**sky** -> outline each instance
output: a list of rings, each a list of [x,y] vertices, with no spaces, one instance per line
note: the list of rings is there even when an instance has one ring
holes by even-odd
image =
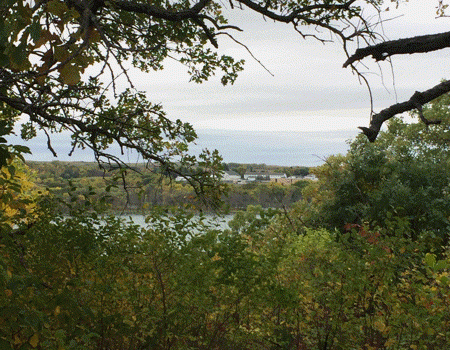
[[[248,10],[235,10],[229,12],[230,23],[240,26],[244,31],[233,34],[239,41],[245,43],[252,53],[272,74],[268,73],[245,49],[225,37],[219,38],[219,52],[246,60],[245,68],[233,86],[221,86],[218,76],[202,84],[190,83],[185,67],[174,61],[168,61],[163,71],[146,74],[130,72],[138,90],[146,91],[150,100],[156,103],[161,103],[170,119],[180,119],[193,125],[199,137],[192,151],[197,152],[203,148],[218,149],[226,162],[251,163],[290,166],[314,166],[323,164],[327,156],[348,151],[348,142],[358,134],[357,126],[368,126],[370,114],[370,101],[367,89],[349,69],[341,68],[347,57],[338,43],[323,44],[311,38],[305,40],[289,25],[271,22]],[[448,75],[448,49],[431,53],[392,57],[392,65],[388,62],[375,63],[367,57],[358,67],[368,77],[374,97],[374,108],[378,111],[395,103],[409,99],[416,90],[421,91],[431,88]],[[408,3],[384,13],[386,20],[380,28],[387,40],[448,31],[449,18],[436,18],[437,0],[410,0]],[[54,136],[54,147],[58,153],[58,159],[45,149],[45,137],[39,137],[30,143],[34,160],[90,160],[85,151],[77,151],[71,158],[67,157],[70,147],[67,141],[67,135]],[[126,160],[132,162],[136,159],[133,154],[128,154]],[[388,0],[385,7],[392,6]]]

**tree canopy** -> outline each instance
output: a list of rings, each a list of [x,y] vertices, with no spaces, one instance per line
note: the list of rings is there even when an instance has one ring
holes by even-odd
[[[187,154],[188,146],[197,138],[191,124],[170,120],[160,105],[150,102],[144,93],[135,89],[128,71],[130,66],[144,72],[163,70],[165,59],[174,59],[187,66],[192,81],[200,83],[220,71],[223,85],[233,84],[245,62],[226,55],[220,55],[217,50],[221,36],[233,38],[233,32],[240,30],[237,23],[224,15],[225,3],[210,0],[190,1],[62,0],[33,0],[25,1],[5,0],[0,7],[0,87],[1,119],[8,121],[8,129],[23,115],[28,116],[28,121],[21,120],[21,137],[26,140],[33,138],[40,128],[47,134],[49,150],[56,155],[51,140],[51,133],[70,131],[72,138],[72,151],[78,147],[91,149],[99,162],[122,162],[108,151],[110,144],[137,151],[145,161],[153,162],[172,174],[187,176],[200,193],[212,185],[210,174],[220,174],[220,156],[216,153],[205,152],[198,159]],[[370,45],[351,54],[345,65],[355,69],[355,62],[371,55],[379,61],[392,55],[428,51],[444,47],[446,35],[415,38],[377,44],[379,39],[372,24],[364,17],[364,10],[369,6],[378,12],[382,11],[383,0],[264,1],[252,0],[231,0],[228,5],[232,10],[246,8],[274,21],[290,24],[302,37],[312,37],[320,41],[339,40],[347,52],[350,40]],[[434,89],[416,96],[404,106],[396,107],[373,117],[370,127],[363,130],[373,141],[382,123],[396,113],[416,108],[450,89],[450,84],[444,82]],[[439,14],[444,16],[445,4],[439,1]],[[127,80],[127,87],[117,83],[121,77]],[[185,171],[195,165],[197,170]]]
[[[328,158],[326,164],[316,169],[319,181],[315,183],[304,193],[306,201],[297,203],[301,209],[308,203],[308,209],[303,219],[310,225],[323,227],[344,232],[355,225],[365,225],[373,229],[400,224],[408,228],[405,232],[405,239],[422,242],[423,246],[429,244],[437,250],[448,246],[450,222],[449,169],[450,160],[449,156],[448,129],[450,118],[449,106],[450,95],[446,94],[423,107],[424,118],[434,121],[438,119],[443,122],[438,125],[428,126],[422,122],[408,123],[398,117],[390,119],[386,130],[380,132],[376,143],[370,143],[364,135],[360,135],[351,143],[349,152],[344,156],[335,156]],[[391,230],[388,235],[394,234],[399,235],[398,231]]]

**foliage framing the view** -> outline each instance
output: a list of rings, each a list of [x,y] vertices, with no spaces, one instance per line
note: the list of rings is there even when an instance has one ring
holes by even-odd
[[[429,120],[442,119],[441,125],[409,125],[393,119],[387,132],[381,134],[380,143],[370,146],[361,138],[352,144],[349,155],[327,159],[328,164],[317,171],[320,181],[304,189],[305,197],[293,211],[249,207],[246,212],[240,212],[230,224],[230,230],[220,230],[201,216],[184,211],[153,208],[145,228],[111,217],[100,217],[87,199],[81,209],[76,197],[67,198],[68,216],[57,213],[51,197],[44,196],[33,186],[32,175],[20,161],[19,155],[27,149],[4,147],[6,139],[0,138],[3,160],[0,175],[0,349],[56,349],[279,349],[332,350],[355,349],[444,349],[450,342],[450,260],[447,247],[448,237],[448,100],[446,95],[422,111]],[[24,124],[23,137],[33,137],[35,127],[55,131],[67,128],[73,132],[75,146],[81,142],[109,160],[104,147],[110,142],[138,142],[139,131],[153,137],[156,147],[135,143],[151,154],[161,146],[171,156],[182,157],[194,135],[183,138],[190,126],[170,122],[144,95],[131,89],[117,93],[118,104],[101,98],[97,107],[90,99],[105,96],[95,81],[80,73],[90,65],[83,55],[96,46],[84,44],[84,36],[102,15],[133,13],[131,20],[150,17],[139,12],[142,8],[153,11],[163,24],[146,30],[163,30],[163,36],[182,31],[184,19],[194,24],[193,36],[214,46],[214,28],[206,28],[204,12],[218,10],[212,3],[201,3],[191,12],[188,4],[162,8],[121,1],[51,1],[28,5],[13,1],[3,2],[1,21],[2,57],[0,93],[2,108],[1,136],[8,134],[20,112],[30,115],[30,123]],[[277,20],[319,25],[310,17],[299,20],[301,13],[292,3],[271,2],[263,5],[242,0],[240,3]],[[203,164],[186,155],[185,163],[199,166],[199,174],[178,166],[159,154],[154,154],[164,173],[177,172],[195,176],[213,168],[206,155]],[[74,39],[42,36],[44,43],[36,48],[42,32],[36,24],[48,25],[51,30],[72,31]],[[138,42],[130,41],[117,47],[126,51],[97,51],[124,60]],[[304,0],[302,8],[325,19],[333,7],[315,8]],[[64,54],[57,50],[64,44],[72,59],[49,57]],[[42,49],[41,59],[30,59],[32,50]],[[135,128],[120,128],[121,116]],[[140,116],[136,102],[148,109]],[[144,115],[149,116],[149,124],[139,124]],[[330,22],[340,19],[338,15],[329,17]],[[354,2],[348,1],[342,15]],[[157,51],[165,46],[148,47]],[[186,39],[173,38],[175,44]],[[9,10],[17,10],[11,18]]]
[[[353,0],[266,2],[243,0],[230,2],[231,12],[220,2],[204,0],[194,3],[189,1],[157,2],[112,0],[63,0],[25,1],[5,0],[0,7],[0,88],[1,118],[13,126],[22,114],[28,117],[28,121],[20,120],[22,138],[28,140],[36,136],[37,130],[43,130],[48,138],[48,150],[56,155],[51,140],[51,133],[69,131],[72,138],[72,151],[77,148],[90,148],[99,162],[121,162],[118,157],[110,153],[108,147],[115,143],[121,150],[130,149],[136,151],[144,161],[151,162],[170,174],[187,177],[198,194],[204,194],[215,188],[220,172],[220,158],[217,152],[204,152],[198,158],[188,155],[188,146],[197,138],[192,126],[179,120],[174,121],[168,118],[160,105],[148,101],[144,93],[135,89],[129,71],[130,66],[143,72],[163,70],[165,59],[173,59],[186,66],[191,80],[198,83],[203,82],[218,71],[222,73],[221,81],[224,85],[234,83],[243,66],[243,61],[226,55],[220,55],[217,50],[219,37],[224,36],[234,39],[230,34],[240,29],[232,23],[232,14],[236,7],[244,7],[279,22],[290,23],[304,37],[311,36],[323,41],[328,40],[317,31],[303,30],[302,26],[310,26],[330,32],[344,43],[358,36],[370,40],[373,34],[368,23],[362,18],[362,9]],[[380,0],[366,0],[365,3],[378,9]]]

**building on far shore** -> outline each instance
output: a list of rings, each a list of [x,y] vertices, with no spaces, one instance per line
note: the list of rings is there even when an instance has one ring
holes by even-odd
[[[241,179],[241,178],[240,174],[234,171],[224,171],[224,173],[222,179],[223,182],[230,182],[235,183],[240,181]]]
[[[235,171],[224,171],[222,178],[222,182],[239,184],[243,184],[256,181],[267,182],[271,182],[287,184],[292,184],[299,181],[304,180],[317,181],[318,179],[314,174],[310,174],[306,176],[302,177],[298,176],[294,177],[287,177],[285,173],[256,172],[248,172],[244,174],[243,179],[240,174]],[[179,181],[185,181],[187,180],[181,177],[178,177],[174,180]]]
[[[302,177],[304,176],[294,176],[283,178],[276,178],[270,179],[270,182],[273,182],[281,184],[289,184],[287,185],[293,184],[297,182],[307,180],[312,181],[316,181],[319,179],[313,174],[309,174],[309,175]]]
[[[306,175],[304,178],[303,176],[303,180],[319,181],[318,180],[318,179],[316,175],[314,174],[310,174]]]
[[[279,173],[259,172],[249,172],[244,174],[244,179],[248,181],[257,181],[255,180],[264,181],[271,181],[274,179],[280,179],[285,178],[287,177],[285,173]]]

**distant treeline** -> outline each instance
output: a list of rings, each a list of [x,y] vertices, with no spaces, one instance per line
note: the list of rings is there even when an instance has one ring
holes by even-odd
[[[236,172],[242,176],[246,173],[250,172],[273,173],[281,173],[286,174],[287,177],[296,176],[305,176],[309,174],[309,168],[304,166],[286,167],[288,166],[277,166],[262,164],[251,164],[229,163],[224,163],[224,170],[231,170]]]
[[[69,200],[81,202],[94,199],[97,203],[101,197],[107,210],[137,212],[142,211],[149,206],[159,205],[164,206],[178,205],[195,203],[198,199],[190,186],[186,183],[177,182],[153,170],[149,170],[142,164],[135,165],[123,174],[119,174],[116,169],[101,169],[97,163],[89,162],[69,162],[54,161],[50,162],[28,162],[29,167],[35,171],[35,179],[36,183],[47,189],[55,196],[65,201]],[[226,190],[223,196],[224,210],[231,210],[245,208],[249,205],[260,205],[265,208],[272,207],[289,207],[301,198],[302,188],[306,186],[308,180],[301,180],[291,184],[281,183],[255,182],[243,185],[227,184]],[[264,164],[246,164],[230,163],[224,165],[224,170],[233,170],[239,173],[250,172],[276,172],[283,173],[289,176],[305,176],[310,172],[308,167],[290,167],[268,166]]]

